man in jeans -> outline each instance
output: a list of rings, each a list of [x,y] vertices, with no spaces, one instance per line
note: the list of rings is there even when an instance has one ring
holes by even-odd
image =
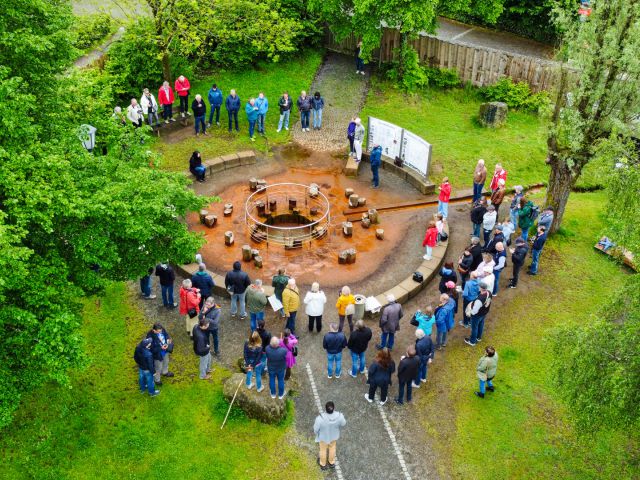
[[[174,288],[175,274],[171,266],[169,266],[167,261],[156,266],[155,275],[159,277],[161,289],[163,305],[167,308],[171,309],[177,307],[178,304],[174,302],[173,291]]]
[[[140,287],[143,298],[148,299],[155,299],[156,295],[152,294],[152,276],[154,272],[154,268],[150,267],[146,275],[140,279]]]
[[[246,306],[249,311],[250,319],[250,327],[252,332],[256,330],[258,322],[264,319],[264,311],[268,303],[268,300],[265,294],[261,279],[255,279],[251,285],[247,288],[245,292]]]
[[[134,354],[134,359],[139,368],[139,381],[140,391],[143,395],[147,389],[151,397],[154,397],[160,393],[160,391],[155,389],[154,380],[154,373],[155,373],[153,357],[151,350],[152,340],[148,338],[145,338],[137,345]]]
[[[161,376],[170,377],[174,377],[173,373],[169,371],[169,364],[170,354],[173,349],[173,342],[171,337],[160,323],[156,322],[148,333],[146,337],[152,340],[152,344],[151,349],[153,357],[155,373],[154,374],[154,380],[156,385],[162,385]]]
[[[481,340],[483,332],[485,317],[489,312],[491,305],[492,294],[489,292],[487,284],[483,282],[480,282],[480,292],[478,296],[471,304],[470,312],[471,314],[471,336],[464,339],[464,341],[469,345],[474,346]]]
[[[403,311],[401,305],[397,303],[393,294],[389,294],[386,298],[388,303],[383,309],[379,325],[381,329],[381,343],[376,347],[379,349],[387,348],[391,351],[394,344],[395,332],[399,330],[399,324],[400,320],[403,316]]]
[[[352,369],[350,373],[352,377],[356,378],[358,372],[363,374],[366,370],[365,354],[368,344],[372,337],[372,332],[370,328],[366,327],[363,320],[358,320],[355,324],[354,330],[350,335],[347,345],[351,353],[352,361]]]
[[[264,125],[267,111],[268,111],[268,101],[263,92],[260,92],[257,99],[255,101],[255,105],[258,109],[258,120],[257,127],[258,133],[264,135],[265,133],[265,129]]]
[[[205,122],[206,114],[206,103],[198,93],[192,103],[192,109],[194,114],[195,124],[195,132],[196,136],[198,136],[201,128],[203,135],[207,135]]]
[[[340,429],[346,425],[346,421],[342,413],[335,411],[334,402],[328,401],[325,406],[325,412],[317,416],[314,423],[314,432],[316,436],[315,440],[319,445],[319,451],[318,464],[323,471],[329,468],[335,468],[336,444],[340,436]]]
[[[537,233],[533,241],[531,254],[532,258],[532,261],[527,274],[532,275],[537,275],[538,271],[539,258],[547,238],[546,227],[544,226],[538,226]]]
[[[199,378],[202,380],[206,380],[211,378],[210,374],[211,370],[211,357],[208,332],[209,322],[206,318],[202,317],[196,325],[194,325],[192,333],[194,350],[195,354],[199,357]]]
[[[214,83],[208,93],[208,98],[210,105],[210,112],[207,126],[210,128],[213,122],[214,111],[216,116],[215,121],[216,125],[220,125],[219,121],[220,117],[220,109],[223,102],[223,95],[221,90],[216,86],[218,85]]]
[[[280,112],[280,116],[278,125],[277,132],[280,132],[284,125],[285,130],[289,130],[288,126],[289,126],[290,113],[292,104],[288,92],[285,91],[282,96],[279,100],[278,104]]]
[[[338,332],[338,325],[335,323],[330,323],[329,327],[330,331],[323,337],[323,348],[327,351],[328,367],[328,377],[330,380],[333,376],[334,366],[335,363],[335,378],[338,379],[341,375],[342,350],[347,346],[347,340],[343,332]]]
[[[248,273],[241,271],[241,262],[237,261],[233,263],[233,270],[228,272],[225,277],[225,287],[231,296],[231,317],[235,318],[239,308],[240,311],[240,318],[244,320],[247,316],[245,308],[245,293],[247,288],[251,283]]]
[[[301,119],[301,126],[303,132],[309,132],[309,125],[310,113],[312,109],[312,102],[311,97],[308,96],[305,91],[302,91],[300,96],[297,101],[297,106],[300,113]]]
[[[238,113],[240,109],[241,103],[240,98],[236,94],[236,90],[232,89],[229,96],[226,98],[225,105],[226,109],[228,113],[228,128],[229,132],[232,132],[232,119],[235,123],[235,129],[237,133],[239,131],[238,118]]]

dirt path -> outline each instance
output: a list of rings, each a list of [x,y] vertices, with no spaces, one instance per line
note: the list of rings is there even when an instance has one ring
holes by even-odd
[[[74,62],[74,66],[78,68],[84,68],[91,65],[103,56],[104,56],[113,43],[119,40],[124,35],[125,27],[121,27],[103,43],[86,54],[80,57]]]
[[[363,76],[355,73],[355,60],[351,57],[334,53],[329,53],[307,93],[312,96],[317,90],[323,96],[325,103],[321,130],[313,130],[313,117],[310,118],[310,132],[302,132],[299,121],[291,126],[294,141],[304,147],[318,151],[334,151],[342,149],[347,145],[346,132],[350,119],[359,112],[365,102],[369,81],[369,73]],[[296,92],[292,96],[296,101],[300,92]]]

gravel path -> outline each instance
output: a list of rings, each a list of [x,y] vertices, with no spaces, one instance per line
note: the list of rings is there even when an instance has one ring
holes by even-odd
[[[321,130],[311,130],[307,132],[302,132],[299,121],[291,126],[294,141],[304,147],[318,151],[336,151],[344,148],[348,143],[346,137],[346,130],[351,117],[358,114],[365,101],[369,83],[369,73],[363,76],[355,73],[355,62],[353,58],[335,53],[329,53],[307,93],[312,96],[318,90],[324,98],[325,103],[322,126]],[[311,129],[313,120],[311,116],[310,123]],[[299,95],[295,95],[296,101]]]

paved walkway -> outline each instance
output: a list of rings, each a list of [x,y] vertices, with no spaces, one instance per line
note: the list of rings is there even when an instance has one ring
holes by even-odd
[[[78,68],[82,68],[90,66],[105,54],[113,43],[117,41],[124,35],[125,29],[124,27],[120,27],[117,32],[107,39],[105,42],[88,53],[80,57],[74,62],[74,66]]]
[[[369,73],[363,76],[355,73],[355,61],[350,57],[335,53],[329,53],[314,80],[311,87],[307,93],[312,96],[318,90],[325,100],[325,106],[323,112],[322,130],[312,130],[312,117],[310,119],[310,132],[302,132],[299,121],[291,127],[294,141],[304,147],[318,151],[333,151],[344,149],[348,144],[346,137],[346,130],[351,117],[357,114],[363,106],[368,88],[369,80]],[[297,91],[293,99],[297,100],[299,95]]]

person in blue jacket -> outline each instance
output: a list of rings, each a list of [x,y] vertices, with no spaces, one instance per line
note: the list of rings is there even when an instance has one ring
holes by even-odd
[[[208,93],[208,99],[211,107],[207,127],[211,127],[213,120],[214,110],[216,115],[216,125],[220,125],[219,121],[220,113],[220,108],[223,102],[223,94],[221,90],[216,86],[218,85],[214,83]]]
[[[447,336],[447,332],[452,328],[453,318],[453,311],[455,307],[455,301],[446,294],[440,294],[440,302],[434,313],[437,333],[436,340],[436,346],[438,350],[446,346]]]
[[[241,103],[240,99],[237,95],[235,90],[231,89],[229,95],[226,99],[225,104],[226,109],[228,113],[228,129],[230,133],[232,130],[232,120],[235,120],[235,128],[237,132],[239,131],[238,120],[238,113],[240,109]]]
[[[213,279],[206,269],[206,265],[204,263],[200,263],[198,267],[198,271],[192,275],[191,279],[193,288],[199,289],[201,294],[200,309],[202,309],[206,299],[212,295],[213,288],[215,287],[215,283]]]
[[[381,162],[382,146],[375,144],[370,154],[370,160],[372,175],[372,180],[373,188],[379,188],[379,169]]]
[[[479,286],[479,281],[477,277],[477,273],[475,271],[470,273],[470,278],[465,284],[464,289],[462,294],[463,300],[463,321],[460,322],[461,325],[466,328],[470,328],[470,317],[466,314],[467,305],[476,299],[480,291]]]
[[[145,338],[137,345],[134,354],[134,359],[139,369],[139,381],[140,391],[143,395],[147,389],[151,397],[158,395],[160,391],[155,389],[154,378],[155,369],[153,355],[151,351],[152,342],[152,338]]]
[[[320,93],[321,92],[316,91],[312,99],[313,126],[313,130],[320,130],[322,126],[322,114],[324,106],[324,100]]]
[[[433,325],[435,324],[435,318],[432,306],[426,306],[424,313],[420,310],[416,311],[415,317],[418,323],[416,329],[422,330],[426,335],[431,336],[432,332]]]
[[[257,127],[258,133],[264,135],[265,133],[265,129],[264,125],[267,111],[269,106],[268,101],[263,92],[260,92],[257,99],[255,101],[255,105],[258,109]]]
[[[428,365],[433,361],[435,349],[431,337],[427,335],[421,329],[417,329],[415,333],[416,339],[415,347],[416,353],[420,360],[418,372],[413,384],[413,388],[419,388],[421,383],[426,383],[428,370]]]
[[[538,265],[541,252],[547,239],[546,227],[539,224],[536,235],[533,242],[531,251],[532,261],[528,271],[526,273],[530,275],[537,275],[538,271]]]
[[[251,141],[255,141],[254,133],[256,124],[258,119],[258,108],[255,103],[255,99],[251,98],[245,106],[245,110],[247,118],[249,125],[249,134]]]

